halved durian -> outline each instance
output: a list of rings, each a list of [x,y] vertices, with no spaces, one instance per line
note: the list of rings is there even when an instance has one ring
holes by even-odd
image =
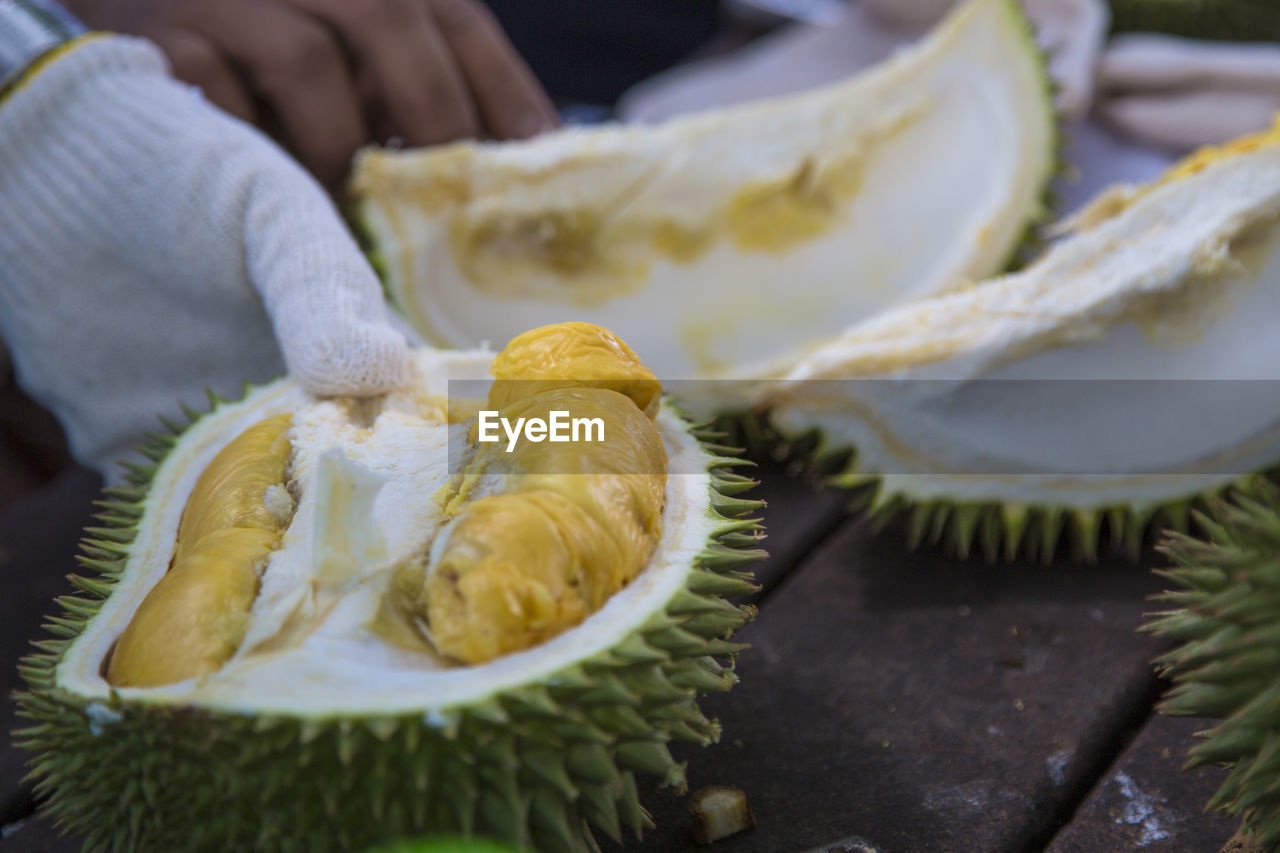
[[[711,742],[719,729],[697,709],[696,696],[733,685],[731,634],[751,613],[723,598],[755,589],[740,566],[758,556],[754,501],[732,497],[750,485],[702,434],[659,400],[626,346],[601,328],[578,326],[532,332],[522,344],[535,352],[543,339],[560,342],[551,361],[505,353],[494,392],[505,412],[593,403],[609,431],[601,445],[553,446],[523,440],[510,455],[466,443],[476,404],[449,397],[449,380],[481,376],[492,354],[416,351],[409,385],[372,401],[311,397],[290,379],[250,391],[150,444],[157,465],[137,469],[130,487],[110,490],[102,527],[90,529],[82,562],[101,577],[72,579],[83,593],[65,597],[38,654],[22,663],[29,688],[19,701],[33,725],[21,733],[49,812],[91,850],[347,850],[430,831],[481,833],[545,851],[595,851],[592,826],[613,838],[650,824],[636,794],[636,771],[682,786],[683,770],[666,749],[671,738]],[[617,354],[635,397],[614,391],[619,371],[598,363],[605,351]],[[554,619],[510,593],[517,588],[557,609]],[[483,510],[496,502],[533,509],[498,519]],[[584,352],[583,370],[568,388],[566,364]],[[648,457],[624,458],[617,448],[648,447]]]
[[[968,0],[921,43],[876,68],[833,87],[645,126],[570,128],[521,143],[466,143],[414,151],[367,150],[358,158],[351,188],[393,301],[430,343],[451,348],[506,341],[530,325],[582,318],[613,328],[664,378],[772,376],[852,322],[895,303],[1003,270],[1033,221],[1041,215],[1046,184],[1056,165],[1054,117],[1046,71],[1017,0]]]
[[[1280,399],[1271,383],[1280,370],[1280,124],[1275,130],[1193,155],[1152,186],[1112,190],[1076,220],[1078,229],[1024,270],[960,292],[919,301],[855,325],[836,341],[809,356],[763,396],[779,430],[789,436],[817,430],[826,450],[853,447],[857,452],[838,481],[851,487],[873,482],[875,510],[885,516],[908,509],[911,540],[940,540],[963,555],[975,542],[988,557],[1026,552],[1050,559],[1064,534],[1080,554],[1093,556],[1103,529],[1113,545],[1136,552],[1149,519],[1182,530],[1189,501],[1280,463]]]

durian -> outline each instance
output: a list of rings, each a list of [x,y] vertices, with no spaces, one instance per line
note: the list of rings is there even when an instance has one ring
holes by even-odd
[[[755,589],[742,566],[759,555],[755,502],[738,496],[752,481],[728,470],[733,461],[660,397],[660,386],[625,344],[598,326],[574,324],[535,330],[503,353],[415,351],[410,384],[373,401],[311,397],[290,379],[262,386],[154,439],[145,451],[156,463],[134,468],[131,485],[108,490],[100,526],[89,529],[81,561],[94,575],[80,578],[22,670],[29,686],[19,702],[30,725],[21,732],[47,811],[90,850],[353,850],[431,832],[477,834],[548,852],[597,850],[593,829],[615,839],[650,822],[637,798],[636,773],[683,786],[683,769],[667,751],[671,739],[711,742],[719,727],[698,710],[697,695],[731,687],[738,645],[728,637],[752,612],[725,599]],[[511,412],[582,405],[604,420],[604,442],[567,445],[523,440],[508,454],[476,440],[477,408]],[[452,380],[477,380],[491,364],[496,376],[487,403],[450,394]]]
[[[1213,809],[1243,817],[1247,832],[1257,837],[1263,851],[1280,850],[1280,488],[1271,480],[1255,478],[1225,499],[1211,500],[1204,514],[1197,514],[1197,536],[1171,534],[1162,546],[1176,566],[1162,573],[1177,585],[1156,599],[1170,609],[1155,613],[1146,628],[1179,644],[1156,662],[1174,684],[1161,703],[1163,713],[1209,717],[1219,720],[1189,752],[1188,766],[1225,765],[1231,770],[1207,806]]]
[[[1260,42],[1280,40],[1280,12],[1271,0],[1110,0],[1113,30],[1120,32],[1137,31],[1166,33],[1197,39],[1214,39],[1235,41]]]
[[[1150,187],[1112,189],[1075,219],[1072,232],[1024,270],[961,291],[917,301],[862,322],[797,365],[758,402],[784,437],[815,433],[819,455],[852,446],[854,454],[837,479],[844,485],[872,491],[873,510],[882,519],[905,512],[910,540],[939,541],[962,556],[975,549],[988,557],[1026,555],[1049,559],[1066,544],[1086,558],[1096,554],[1101,541],[1134,554],[1152,518],[1165,527],[1184,529],[1189,504],[1248,475],[1280,464],[1280,400],[1266,382],[1280,377],[1280,147],[1280,123],[1276,129],[1194,154]]]
[[[363,225],[393,302],[432,345],[454,348],[505,342],[527,326],[579,318],[614,328],[663,379],[773,376],[849,324],[892,304],[1003,270],[1044,208],[1046,185],[1056,166],[1056,130],[1047,72],[1017,0],[967,0],[927,38],[876,68],[828,88],[690,116],[655,125],[570,128],[521,143],[463,143],[424,150],[369,149],[357,159],[352,185],[357,221]]]

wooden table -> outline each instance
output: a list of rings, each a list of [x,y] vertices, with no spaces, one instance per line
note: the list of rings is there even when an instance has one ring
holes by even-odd
[[[659,788],[643,792],[658,828],[624,849],[642,851],[712,850],[721,853],[930,853],[1125,851],[1217,852],[1237,828],[1234,821],[1200,811],[1222,776],[1216,768],[1179,773],[1187,744],[1206,721],[1162,718],[1151,712],[1161,687],[1148,664],[1161,646],[1135,631],[1160,580],[1141,567],[1111,563],[1089,568],[949,561],[930,551],[910,554],[891,532],[876,537],[860,517],[846,513],[843,496],[766,466],[762,473],[771,558],[760,566],[760,617],[740,635],[753,646],[740,660],[741,683],[730,693],[709,698],[704,706],[723,723],[723,740],[707,749],[683,748],[691,789],[716,783],[746,790],[758,828],[702,849],[691,842],[687,798]],[[5,665],[0,681],[6,698],[18,681],[14,666],[57,595],[65,592],[80,528],[88,522],[98,482],[92,474],[74,468],[0,515],[0,637]],[[0,752],[0,849],[71,852],[79,844],[56,836],[21,781],[23,755],[9,745]],[[14,705],[6,699],[2,723],[12,729]]]

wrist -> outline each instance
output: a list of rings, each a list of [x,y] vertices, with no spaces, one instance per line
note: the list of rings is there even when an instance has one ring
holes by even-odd
[[[51,0],[0,0],[0,93],[5,92],[43,57],[52,51],[85,33],[85,27],[63,7]]]

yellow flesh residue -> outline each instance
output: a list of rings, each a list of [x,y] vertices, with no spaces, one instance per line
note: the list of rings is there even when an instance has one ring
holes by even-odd
[[[1170,166],[1160,178],[1147,185],[1137,188],[1125,185],[1107,188],[1081,210],[1051,229],[1051,233],[1060,235],[1089,229],[1129,208],[1136,201],[1156,189],[1198,174],[1214,163],[1236,156],[1252,152],[1280,141],[1280,114],[1270,129],[1247,135],[1222,144],[1202,147]]]
[[[1199,173],[1212,164],[1224,159],[1258,150],[1269,145],[1280,142],[1280,115],[1278,115],[1269,129],[1244,136],[1220,145],[1203,147],[1171,166],[1155,186],[1175,181]]]
[[[548,298],[590,307],[636,291],[646,282],[653,261],[660,258],[690,264],[725,239],[742,251],[785,253],[827,233],[844,218],[861,185],[863,164],[879,148],[925,113],[929,98],[923,95],[853,135],[818,142],[770,176],[747,181],[709,212],[689,214],[632,202],[650,176],[648,172],[632,187],[613,198],[593,199],[591,194],[550,185],[556,180],[580,174],[588,187],[595,171],[629,167],[629,163],[612,164],[607,153],[562,159],[536,170],[476,174],[482,167],[475,148],[464,145],[450,146],[432,155],[429,168],[407,180],[384,172],[374,159],[360,168],[355,192],[378,200],[403,251],[412,253],[413,242],[398,211],[401,204],[445,221],[453,261],[460,273],[479,291],[499,297]],[[506,203],[503,193],[546,185],[543,201],[533,210]],[[413,269],[411,254],[397,260],[403,269]]]
[[[118,642],[108,665],[107,680],[115,687],[143,687],[163,685],[207,674],[221,666],[237,649],[247,629],[250,609],[258,590],[258,570],[278,544],[292,505],[284,490],[291,446],[288,439],[291,417],[283,414],[253,425],[224,447],[201,475],[189,497],[178,532],[171,569],[147,595]]]
[[[797,167],[780,177],[749,183],[735,193],[721,211],[708,222],[634,213],[612,216],[596,209],[559,207],[534,211],[500,210],[473,217],[463,212],[451,218],[449,233],[453,257],[459,271],[480,291],[501,296],[536,296],[546,294],[568,298],[582,306],[595,305],[637,289],[646,281],[653,259],[662,257],[680,263],[694,262],[719,240],[727,238],[742,251],[784,252],[823,235],[841,221],[860,184],[865,151],[859,148],[835,156],[805,158]]]

